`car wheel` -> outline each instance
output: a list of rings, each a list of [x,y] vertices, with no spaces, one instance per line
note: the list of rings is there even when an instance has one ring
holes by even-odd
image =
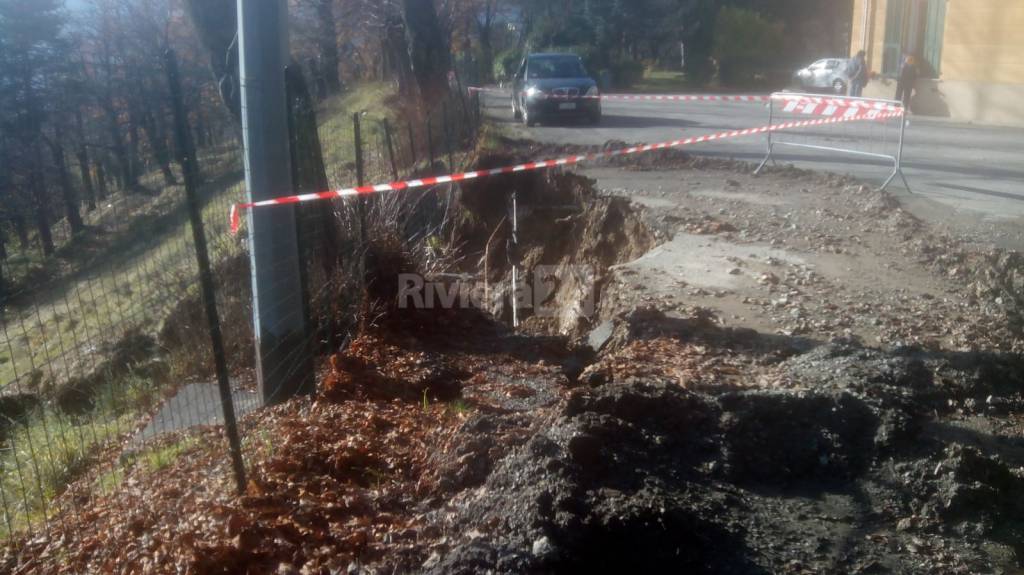
[[[837,80],[834,81],[832,86],[834,91],[837,95],[846,95],[846,84],[841,80]]]
[[[515,98],[513,96],[512,103],[512,109],[513,115],[515,120],[520,120],[522,115]]]
[[[528,106],[523,106],[520,112],[523,123],[528,127],[532,127],[536,125],[537,121],[534,113],[531,113]]]

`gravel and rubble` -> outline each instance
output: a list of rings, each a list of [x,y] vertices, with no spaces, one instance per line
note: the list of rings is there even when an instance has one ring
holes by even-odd
[[[406,264],[373,256],[367,319],[349,345],[325,362],[316,395],[248,415],[242,423],[251,480],[245,497],[231,496],[224,448],[215,430],[204,430],[188,452],[160,472],[132,469],[117,489],[38,534],[7,547],[0,568],[9,572],[256,573],[568,573],[585,572],[1019,574],[1024,563],[1024,362],[1020,354],[1021,259],[1016,253],[979,250],[930,230],[900,208],[898,200],[841,178],[783,171],[754,180],[732,165],[664,155],[679,170],[650,187],[648,165],[618,165],[635,187],[613,190],[633,203],[597,195],[579,175],[515,180],[522,194],[553,189],[550,203],[577,202],[578,213],[558,215],[564,240],[546,250],[539,239],[525,243],[528,265],[594,263],[601,278],[595,318],[532,324],[517,333],[481,310],[398,310],[389,287]],[[508,273],[482,244],[503,224],[501,208],[469,218],[495,284]],[[97,478],[94,473],[62,496],[72,506]],[[557,293],[560,305],[571,305],[578,286]]]
[[[988,349],[1020,353],[1024,348],[1024,257],[1018,252],[997,248],[977,237],[968,241],[931,228],[902,208],[898,199],[845,177],[778,168],[755,178],[744,163],[696,158],[665,151],[660,159],[619,160],[614,169],[603,167],[585,170],[605,193],[629,197],[645,211],[647,223],[676,248],[677,261],[666,260],[655,266],[621,266],[605,299],[621,302],[605,308],[606,317],[638,304],[665,301],[686,294],[685,303],[694,303],[718,310],[725,321],[766,331],[824,339],[857,337],[872,345],[919,345],[933,349]],[[695,257],[707,260],[703,269],[676,269]],[[710,281],[722,275],[733,276],[730,282]]]

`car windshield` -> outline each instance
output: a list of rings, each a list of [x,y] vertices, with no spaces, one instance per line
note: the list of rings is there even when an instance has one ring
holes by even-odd
[[[586,77],[586,73],[579,58],[572,56],[553,56],[549,57],[534,57],[529,60],[528,69],[528,79],[567,78],[581,78]]]

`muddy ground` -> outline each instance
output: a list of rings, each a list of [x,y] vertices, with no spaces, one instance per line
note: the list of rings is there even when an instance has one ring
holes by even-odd
[[[244,427],[251,480],[245,498],[232,498],[220,441],[202,441],[158,474],[134,469],[120,490],[65,518],[63,525],[8,549],[4,566],[21,572],[364,573],[563,573],[620,571],[666,573],[1020,573],[1024,554],[1024,377],[1020,316],[1024,272],[1019,254],[986,248],[984,238],[955,239],[914,219],[892,198],[845,179],[784,170],[753,180],[744,166],[670,155],[592,169],[598,185],[577,174],[533,174],[463,189],[464,274],[506,296],[512,261],[528,272],[541,264],[559,272],[549,300],[555,314],[526,316],[521,330],[509,329],[509,298],[496,297],[490,310],[396,310],[392,279],[407,263],[379,266],[369,293],[377,300],[353,343],[325,364],[316,395],[246,417]],[[507,241],[506,206],[513,190],[524,211],[518,246]],[[85,480],[65,497],[72,504],[88,485]],[[559,273],[590,265],[590,276]],[[579,302],[594,294],[594,314]],[[481,168],[510,159],[486,157]]]

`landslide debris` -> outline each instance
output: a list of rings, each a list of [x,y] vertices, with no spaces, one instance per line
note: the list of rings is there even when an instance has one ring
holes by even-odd
[[[598,195],[592,180],[575,174],[540,171],[520,174],[513,177],[489,178],[470,183],[461,192],[459,202],[464,211],[456,232],[465,244],[470,273],[483,272],[484,279],[499,297],[490,302],[489,312],[511,324],[512,266],[518,266],[519,278],[525,277],[526,299],[518,313],[530,333],[552,333],[577,336],[591,328],[599,298],[611,267],[641,256],[656,244],[656,236],[627,198]],[[479,159],[479,169],[515,164],[526,156],[487,155]],[[513,234],[513,219],[518,230]]]
[[[671,315],[652,305],[602,310],[607,336],[590,352],[565,336],[523,335],[476,309],[403,309],[395,304],[397,275],[416,268],[394,246],[376,245],[367,256],[368,284],[358,330],[349,345],[324,362],[316,395],[249,415],[241,423],[251,481],[243,498],[232,494],[222,437],[214,430],[197,431],[189,448],[162,469],[132,466],[112,492],[87,497],[108,470],[96,470],[62,495],[60,521],[5,548],[0,569],[11,572],[264,573],[574,573],[578,572],[711,573],[1012,573],[1024,566],[1024,359],[1005,350],[972,352],[913,345],[874,350],[855,338],[813,339],[724,326],[720,315],[696,305],[673,305]],[[531,261],[559,264],[593,261],[600,272],[651,247],[655,233],[630,208],[592,195],[581,178],[554,179],[576,210],[586,198],[590,209],[544,221],[564,233]],[[502,224],[508,192],[495,189],[498,199],[469,208],[459,229],[471,248],[487,254],[496,284],[506,277],[508,254],[482,248]],[[1012,289],[1014,273],[980,274],[993,289]],[[574,286],[558,305],[579,305]],[[551,323],[536,331],[551,333],[567,324]]]
[[[675,366],[671,358],[645,354],[635,340],[732,343],[757,336],[700,324],[701,319],[673,324],[644,311],[647,318],[663,324],[645,335],[637,334],[623,317],[618,337],[628,339],[614,355],[637,353],[638,378],[619,373],[605,382],[579,388],[537,419],[529,438],[480,467],[493,469],[487,479],[463,488],[436,516],[447,536],[422,566],[429,573],[539,573],[629,569],[650,572],[761,573],[876,572],[1000,572],[1019,563],[1021,516],[1011,498],[1024,493],[1024,451],[1009,463],[997,453],[936,435],[930,426],[942,425],[958,398],[1021,388],[1024,362],[990,357],[941,357],[921,353],[892,356],[852,344],[828,346],[780,360],[777,351],[749,364],[741,379],[786,382],[786,386],[712,388],[702,394],[652,372],[659,366],[668,374]],[[480,422],[450,438],[457,444],[480,442],[479,433],[500,424]],[[762,350],[778,346],[762,341]]]

